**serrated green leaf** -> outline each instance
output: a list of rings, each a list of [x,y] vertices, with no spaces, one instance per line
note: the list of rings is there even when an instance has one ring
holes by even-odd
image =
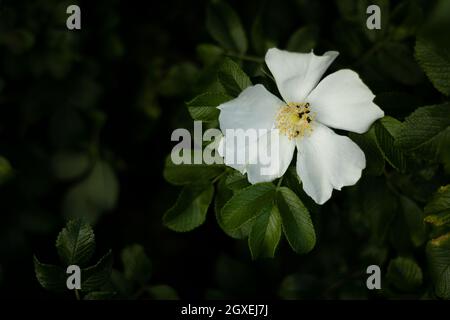
[[[293,33],[291,37],[289,38],[288,43],[286,49],[289,51],[308,53],[315,48],[317,39],[317,31],[314,27],[310,26],[302,27]]]
[[[420,287],[422,283],[423,279],[422,271],[415,261],[409,258],[402,257],[398,257],[392,260],[391,260],[388,267],[387,276],[388,281],[394,285],[398,289],[402,291],[407,292],[413,291]]]
[[[195,120],[207,122],[217,120],[220,112],[217,108],[220,104],[232,99],[232,97],[221,93],[216,93],[208,92],[200,95],[194,98],[194,99],[187,103],[188,110],[192,118]]]
[[[221,224],[227,232],[232,232],[247,227],[249,223],[253,224],[256,217],[261,214],[262,210],[273,201],[275,193],[275,186],[271,183],[258,183],[243,189],[237,193],[226,203],[222,210],[220,218],[221,218]]]
[[[376,140],[375,140],[385,159],[395,168],[401,172],[405,170],[406,166],[406,162],[405,157],[402,150],[395,145],[395,139],[396,137],[402,129],[402,123],[394,118],[386,116],[376,122],[375,126]]]
[[[217,185],[216,192],[215,201],[214,206],[215,204],[215,214],[217,222],[223,231],[228,235],[233,238],[238,239],[242,239],[248,236],[250,232],[251,228],[251,221],[239,228],[235,230],[229,230],[224,227],[222,221],[222,209],[225,204],[230,200],[233,195],[233,191],[227,187],[226,183],[227,177],[222,177]]]
[[[219,0],[215,0],[208,6],[206,20],[206,27],[211,36],[223,47],[236,53],[245,53],[247,50],[247,40],[246,35],[239,18],[232,8],[224,2]]]
[[[427,215],[436,214],[445,211],[450,210],[450,185],[446,185],[439,188],[430,201],[424,208],[426,216]]]
[[[248,242],[251,254],[253,259],[260,257],[274,257],[275,252],[281,237],[281,218],[277,208],[273,202],[264,208],[263,209],[258,217],[256,218],[249,235]]]
[[[132,281],[139,283],[140,285],[144,285],[151,278],[152,265],[150,260],[146,254],[144,249],[141,245],[137,244],[133,244],[123,249],[121,253],[121,257],[124,268],[124,274],[126,279]]]
[[[435,290],[436,295],[444,299],[450,299],[450,233],[446,233],[448,234],[443,235],[428,242],[426,249],[427,256],[431,275],[434,284]]]
[[[58,266],[47,264],[40,263],[36,256],[34,258],[34,268],[36,277],[41,286],[47,290],[51,291],[60,292],[67,290],[66,281],[66,274],[64,269]]]
[[[224,61],[219,70],[218,74],[218,78],[220,82],[226,91],[227,94],[233,97],[237,97],[243,90],[252,84],[249,78],[245,73],[239,66],[239,65],[232,60],[228,58],[224,60]]]
[[[233,191],[236,191],[247,187],[251,184],[248,181],[247,177],[239,172],[240,171],[235,170],[230,174],[226,177],[225,183],[228,188]]]
[[[81,219],[77,219],[69,221],[59,234],[56,241],[56,247],[61,261],[68,265],[76,265],[83,266],[87,264],[95,251],[95,238],[94,233],[90,225]]]
[[[416,58],[427,76],[433,84],[435,88],[445,95],[450,95],[450,52],[448,48],[442,48],[432,41],[424,37],[418,37],[416,42],[415,51]]]
[[[417,204],[408,198],[400,195],[400,204],[402,208],[403,216],[406,222],[408,227],[411,240],[414,246],[418,247],[423,244],[426,238],[426,232],[424,222],[424,214]]]
[[[111,275],[112,269],[113,259],[112,252],[110,249],[95,265],[81,270],[81,291],[88,292],[99,291],[105,283],[109,280]]]
[[[163,217],[163,223],[172,230],[179,232],[184,232],[189,231],[203,224],[206,218],[206,214],[214,193],[214,187],[210,184],[196,184],[194,185],[189,185],[184,187],[175,205],[166,212]]]
[[[431,154],[435,155],[442,148],[444,144],[447,144],[450,136],[450,132],[449,128],[450,124],[450,103],[444,103],[444,104],[428,106],[419,108],[406,118],[402,125],[401,129],[396,138],[396,142],[399,147],[407,151],[415,151],[425,156]]]
[[[296,252],[300,254],[306,253],[312,250],[316,241],[315,231],[308,211],[301,201],[293,191],[285,187],[280,187],[277,191],[276,203],[282,219],[282,224],[284,233],[289,243],[294,250]]]
[[[194,152],[192,152],[191,160],[192,164],[174,164],[169,155],[166,159],[165,165],[163,173],[165,179],[170,183],[176,185],[183,185],[195,183],[200,182],[205,182],[218,176],[225,168],[223,165],[215,164],[208,165],[204,163],[200,164],[193,164],[194,160]]]
[[[377,139],[374,126],[372,126],[369,131],[363,134],[350,133],[349,136],[363,151],[366,157],[366,164],[365,173],[373,175],[379,175],[383,173],[385,166],[385,160],[383,154],[378,146]]]
[[[146,289],[146,290],[151,297],[156,300],[179,300],[179,297],[175,289],[167,285],[155,285],[147,288]]]

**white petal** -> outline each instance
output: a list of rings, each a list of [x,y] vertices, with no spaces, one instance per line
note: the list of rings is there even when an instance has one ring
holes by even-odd
[[[277,111],[284,104],[282,101],[265,89],[263,85],[258,84],[247,88],[236,98],[218,106],[220,110],[219,120],[220,128],[225,135],[226,129],[271,129],[274,124]]]
[[[280,177],[284,174],[292,160],[295,149],[295,140],[289,140],[285,135],[280,135],[278,129],[274,129],[264,135],[260,136],[258,140],[257,151],[254,155],[253,153],[250,158],[252,162],[247,165],[247,169],[248,179],[250,183],[268,182]]]
[[[313,131],[310,136],[297,139],[297,171],[302,181],[304,190],[316,203],[321,204],[325,203],[331,196],[333,188],[339,190],[344,186],[354,185],[359,179],[362,171],[365,167],[365,156],[363,152],[352,140],[347,137],[338,135],[329,128],[319,123],[315,122]]]
[[[339,54],[335,51],[326,52],[323,56],[318,56],[313,53],[297,53],[280,50],[276,48],[272,48],[267,51],[265,59],[267,65],[275,79],[278,88],[284,100],[289,103],[291,102],[298,103],[303,102],[307,96],[316,85],[329,66]]]
[[[366,132],[374,121],[384,116],[384,112],[375,104],[372,101],[375,96],[367,86],[362,82],[357,73],[351,70],[345,69],[331,74],[324,78],[311,93],[307,98],[311,109],[316,115],[316,120],[330,127],[361,133]]]
[[[223,136],[219,143],[218,150],[220,156],[224,158],[224,164],[233,168],[239,171],[240,173],[245,174],[246,172],[246,162],[239,162],[237,161],[235,156],[234,155],[239,152],[245,152],[245,150],[239,151],[237,149],[237,145],[227,144],[226,142],[226,138],[227,137]],[[248,148],[248,143],[247,146]]]

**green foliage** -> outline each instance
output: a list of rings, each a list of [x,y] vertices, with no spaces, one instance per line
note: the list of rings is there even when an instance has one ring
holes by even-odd
[[[89,11],[88,32],[66,32],[65,25],[67,1],[50,0],[30,2],[0,0],[0,208],[3,218],[0,228],[0,290],[15,298],[68,298],[77,296],[66,288],[68,263],[80,264],[84,288],[76,294],[81,299],[177,299],[177,290],[190,299],[280,298],[285,299],[449,299],[449,254],[450,210],[448,191],[450,168],[449,66],[450,2],[446,0],[429,1],[343,0],[245,2],[218,0],[204,2],[168,1],[164,7],[148,1],[125,7],[117,1],[83,3],[82,14]],[[264,61],[265,52],[272,47],[300,52],[337,50],[340,54],[326,74],[342,69],[353,69],[376,96],[374,101],[386,114],[364,134],[347,133],[365,152],[366,166],[357,184],[337,190],[325,205],[316,205],[304,191],[293,161],[282,179],[262,186],[250,185],[246,176],[223,165],[175,165],[165,157],[174,144],[169,137],[174,128],[190,128],[194,119],[204,121],[204,128],[218,128],[218,105],[235,97],[251,84],[262,84],[275,95],[279,91]],[[366,290],[364,269],[372,263],[382,267],[382,290]],[[376,4],[381,8],[381,31],[366,28],[367,5]],[[73,218],[58,235],[55,251],[51,244],[63,217]],[[95,239],[88,223],[96,225],[98,256],[94,253]],[[195,235],[187,236],[170,231],[188,231],[202,225]],[[102,253],[108,247],[123,249],[120,254]],[[30,254],[37,246],[38,253],[32,262]],[[214,211],[217,222],[206,220]]]
[[[437,46],[430,40],[421,37],[417,39],[415,50],[415,55],[420,65],[437,90],[446,95],[450,95],[450,52],[446,49],[441,48]]]
[[[203,224],[206,218],[206,214],[213,197],[214,190],[212,186],[207,184],[193,184],[183,188],[177,201],[173,207],[171,208],[164,214],[163,221],[166,226],[175,231],[182,232],[189,231]]]
[[[255,220],[248,238],[249,246],[252,256],[255,259],[259,257],[268,257],[273,258],[281,236],[281,218],[277,208],[274,204],[264,207],[261,214]]]
[[[409,258],[402,257],[398,257],[390,261],[387,272],[386,276],[389,282],[393,284],[396,288],[402,291],[407,292],[413,291],[418,289],[421,285],[423,280],[423,276],[422,271],[415,261]]]
[[[238,230],[242,230],[254,222],[254,219],[261,214],[265,207],[271,205],[273,201],[275,193],[275,186],[271,183],[260,183],[248,187],[233,195],[232,197],[225,205],[222,209],[221,215],[221,219],[224,229],[230,232]]]
[[[11,178],[13,171],[12,167],[9,161],[5,158],[1,156],[0,157],[0,185],[2,184]]]
[[[95,237],[91,227],[80,219],[68,221],[67,227],[62,230],[58,236],[56,242],[56,247],[59,255],[63,263],[67,265],[77,264],[78,265],[85,265],[91,258],[95,250]]]
[[[177,299],[178,295],[174,289],[166,285],[148,285],[152,272],[152,264],[143,246],[136,244],[129,245],[122,250],[121,256],[124,272],[122,273],[113,269],[113,255],[111,249],[93,265],[85,267],[90,261],[95,249],[95,234],[89,225],[81,219],[67,221],[66,227],[62,229],[57,238],[56,247],[61,259],[63,266],[41,263],[34,255],[34,269],[37,280],[44,289],[58,293],[69,292],[66,282],[70,274],[66,274],[65,268],[70,265],[76,265],[81,267],[81,290],[75,289],[75,295],[77,299],[92,300],[102,300],[116,298],[122,298],[139,299],[145,291],[151,299]],[[79,292],[83,293],[82,298]]]
[[[317,31],[313,28],[315,27],[307,26],[301,28],[294,32],[288,41],[286,49],[290,51],[301,52],[307,53],[314,49],[316,45]]]
[[[373,175],[378,175],[382,174],[385,168],[385,154],[381,151],[377,137],[374,129],[380,125],[376,123],[374,127],[373,125],[366,133],[362,134],[350,133],[349,136],[363,151],[366,156],[366,167],[365,169],[366,173]],[[392,143],[391,136],[387,136],[386,147],[394,147],[388,143]]]
[[[166,180],[171,183],[175,185],[184,185],[194,183],[201,181],[207,181],[217,176],[224,170],[224,166],[220,165],[194,164],[189,164],[183,163],[178,165],[173,163],[170,156],[167,156],[165,166],[163,174]],[[193,151],[191,159],[194,159],[196,152],[201,152],[202,151]]]
[[[277,192],[276,202],[280,212],[284,233],[291,247],[298,253],[306,253],[312,250],[316,241],[316,237],[314,229],[308,210],[294,192],[285,187],[281,187]]]
[[[234,97],[238,96],[243,90],[252,84],[249,78],[243,71],[239,66],[239,65],[230,59],[226,58],[224,61],[219,70],[218,75],[219,80],[228,95]]]
[[[147,256],[143,247],[139,244],[135,244],[127,247],[122,250],[121,255],[122,262],[124,266],[124,274],[126,279],[130,281],[134,281],[142,285],[149,281],[151,274],[151,261]]]
[[[187,104],[189,112],[193,120],[203,121],[207,122],[217,120],[219,115],[219,111],[217,108],[219,105],[231,99],[232,98],[224,94],[218,93],[205,93],[196,97]]]
[[[223,1],[219,0],[212,1],[207,10],[206,25],[208,31],[215,40],[226,49],[230,50],[237,53],[245,53],[247,50],[247,40],[246,35],[239,18],[232,8]]]
[[[426,249],[431,276],[433,280],[436,295],[444,299],[450,299],[450,234],[446,233],[448,234],[443,235],[428,242]]]
[[[409,116],[405,120],[396,138],[396,142],[399,147],[410,152],[414,151],[426,157],[433,156],[440,152],[448,144],[449,140],[450,112],[450,106],[447,102],[439,105],[427,106],[419,108]]]
[[[393,167],[402,172],[405,171],[406,163],[405,157],[402,151],[395,144],[396,137],[397,137],[402,129],[401,122],[391,117],[386,116],[378,121],[375,125],[376,140],[381,151],[384,157]]]
[[[63,204],[63,210],[65,215],[70,218],[81,217],[92,223],[96,222],[100,215],[105,212],[112,210],[115,206],[119,195],[119,187],[116,175],[109,164],[103,161],[98,161],[92,168],[86,178],[71,188],[64,197]]]

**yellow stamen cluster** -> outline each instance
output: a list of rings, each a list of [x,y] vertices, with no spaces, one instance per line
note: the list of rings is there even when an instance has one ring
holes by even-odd
[[[309,103],[288,103],[290,104],[281,107],[276,117],[276,128],[279,129],[280,133],[287,136],[290,140],[291,139],[299,137],[303,137],[305,134],[309,135],[312,131],[311,123],[314,117],[311,113],[309,107]]]

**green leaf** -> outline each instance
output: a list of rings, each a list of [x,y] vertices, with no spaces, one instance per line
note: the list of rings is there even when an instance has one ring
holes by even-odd
[[[218,73],[218,78],[220,82],[226,91],[227,94],[233,97],[237,97],[243,90],[252,84],[249,78],[245,73],[239,66],[239,65],[232,60],[227,57],[222,64]]]
[[[86,265],[92,256],[95,250],[95,238],[94,233],[89,224],[80,219],[76,219],[68,222],[66,226],[59,234],[56,241],[56,247],[61,260],[67,265],[71,265],[75,264],[81,266]]]
[[[308,211],[301,201],[293,191],[285,187],[282,187],[277,189],[277,196],[276,201],[282,220],[283,231],[289,243],[294,250],[296,252],[300,254],[306,253],[312,250],[316,241],[315,231]]]
[[[373,175],[379,175],[384,172],[385,164],[385,160],[383,154],[378,145],[377,139],[374,125],[369,130],[369,131],[363,134],[350,133],[349,136],[363,151],[366,157],[366,164],[365,173]]]
[[[221,93],[211,93],[207,92],[209,93],[204,93],[194,98],[194,99],[187,103],[188,109],[191,116],[194,120],[196,120],[208,122],[212,121],[217,120],[220,112],[217,107],[221,104],[233,98],[229,96]]]
[[[151,297],[156,300],[179,300],[179,297],[176,291],[171,287],[167,285],[156,285],[146,288],[146,290]]]
[[[205,182],[218,176],[226,168],[222,165],[214,164],[208,165],[204,163],[200,164],[175,164],[172,161],[170,155],[166,159],[165,165],[163,173],[165,179],[170,183],[176,185],[183,185],[195,183],[200,182]],[[191,155],[191,162],[193,163],[194,161],[195,152],[203,152],[201,151],[194,151]]]
[[[419,108],[406,118],[397,137],[396,142],[400,148],[410,152],[415,151],[421,153],[422,155],[435,154],[440,151],[446,141],[448,142],[450,121],[450,103],[446,103],[444,104],[428,106]]]
[[[151,276],[152,266],[150,260],[146,254],[144,249],[141,245],[137,244],[133,244],[123,249],[121,253],[121,257],[124,268],[124,272],[125,278],[131,281],[135,281],[141,285],[144,285],[149,280]]]
[[[433,227],[433,235],[438,235],[443,233],[450,225],[450,185],[446,185],[439,188],[437,192],[433,196],[429,203],[425,207],[425,212],[426,216],[424,221],[429,224]]]
[[[408,227],[411,240],[414,246],[418,247],[424,243],[426,239],[426,233],[424,221],[424,214],[417,204],[408,198],[400,195],[400,204],[402,208],[403,216],[406,222]]]
[[[166,212],[163,217],[163,223],[172,230],[179,232],[184,232],[189,231],[203,224],[206,218],[207,211],[212,199],[215,190],[211,184],[197,184],[184,187],[175,205]]]
[[[225,205],[222,210],[220,218],[221,218],[221,224],[227,232],[233,232],[247,226],[247,224],[252,223],[253,225],[254,220],[266,206],[272,203],[275,192],[275,186],[271,183],[258,183],[243,189],[234,195]]]
[[[450,95],[450,51],[446,48],[439,47],[432,41],[424,37],[418,37],[416,42],[415,53],[416,58],[427,76],[433,84],[435,88],[445,95]]]
[[[291,36],[288,41],[287,48],[285,48],[289,51],[293,51],[297,52],[308,53],[315,48],[317,39],[317,31],[314,27],[310,26],[306,26],[299,29],[295,32]]]
[[[253,48],[256,53],[262,55],[266,52],[268,48],[267,49],[266,41],[264,37],[263,25],[262,21],[262,17],[261,13],[258,13],[252,24],[251,33],[251,43]]]
[[[430,202],[426,205],[424,210],[426,215],[436,214],[445,211],[450,210],[450,185],[446,185],[439,188],[435,194],[433,196]]]
[[[226,182],[228,178],[222,177],[217,185],[216,192],[214,207],[215,207],[215,214],[217,222],[223,231],[228,235],[233,238],[238,239],[242,239],[248,236],[250,232],[252,226],[250,222],[244,225],[240,228],[235,230],[229,230],[224,227],[222,221],[222,209],[226,203],[230,200],[233,195],[233,191],[227,187]]]
[[[203,63],[204,65],[209,66],[213,65],[217,62],[218,62],[221,57],[222,59],[223,53],[224,55],[223,49],[215,45],[209,44],[201,44],[196,47],[197,56]]]
[[[400,121],[388,116],[386,116],[381,119],[377,121],[375,125],[376,141],[384,157],[393,167],[402,172],[405,170],[406,164],[405,158],[401,149],[397,148],[399,147],[395,145],[395,139],[398,135],[402,129],[402,125]]]
[[[165,77],[161,82],[159,86],[159,91],[161,95],[169,97],[182,96],[189,94],[196,83],[198,79],[199,75],[199,71],[197,67],[193,64],[188,62],[184,62],[184,63],[173,65],[170,69]]]
[[[250,232],[248,242],[253,260],[259,257],[274,257],[275,252],[281,237],[281,219],[277,207],[272,203],[263,208],[261,214],[256,219]]]
[[[241,174],[239,171],[235,170],[230,174],[226,177],[225,183],[228,188],[233,191],[237,191],[246,187],[250,186],[250,184],[247,179],[246,175]]]
[[[110,278],[112,270],[113,258],[111,250],[110,250],[93,266],[81,270],[81,290],[84,292],[88,292],[99,291],[102,287]]]
[[[208,5],[206,20],[206,27],[211,36],[223,47],[236,53],[245,53],[247,49],[247,40],[246,35],[239,18],[232,8],[224,2],[219,0],[213,0],[209,6]]]
[[[60,292],[67,290],[66,281],[66,274],[64,269],[58,266],[47,264],[40,263],[36,256],[34,258],[34,268],[36,277],[41,286],[47,290],[51,291]]]
[[[81,217],[90,223],[94,223],[103,212],[111,210],[115,207],[118,198],[119,190],[119,184],[116,176],[110,165],[104,161],[98,161],[94,166],[89,174],[84,180],[77,184],[65,195],[63,203],[63,210],[65,215],[72,218],[77,217]]]
[[[422,283],[423,279],[422,271],[415,261],[409,258],[402,257],[398,257],[392,260],[391,260],[388,267],[387,276],[388,281],[394,285],[398,289],[402,291],[407,292],[413,291],[420,287]]]
[[[428,242],[426,249],[429,266],[432,279],[433,279],[435,290],[436,295],[444,299],[450,299],[450,233],[446,233],[448,234],[443,235]]]
[[[383,44],[377,52],[377,60],[382,72],[398,82],[405,85],[416,85],[422,80],[423,74],[421,70],[418,66],[413,57],[413,54],[408,46],[402,43],[389,42]]]
[[[76,153],[62,152],[54,155],[52,159],[52,168],[55,175],[58,179],[65,180],[73,179],[78,177],[87,172],[91,163],[90,159],[88,155],[84,153]]]
[[[9,161],[5,158],[1,156],[0,157],[0,184],[2,184],[11,178],[13,172],[12,167]]]

